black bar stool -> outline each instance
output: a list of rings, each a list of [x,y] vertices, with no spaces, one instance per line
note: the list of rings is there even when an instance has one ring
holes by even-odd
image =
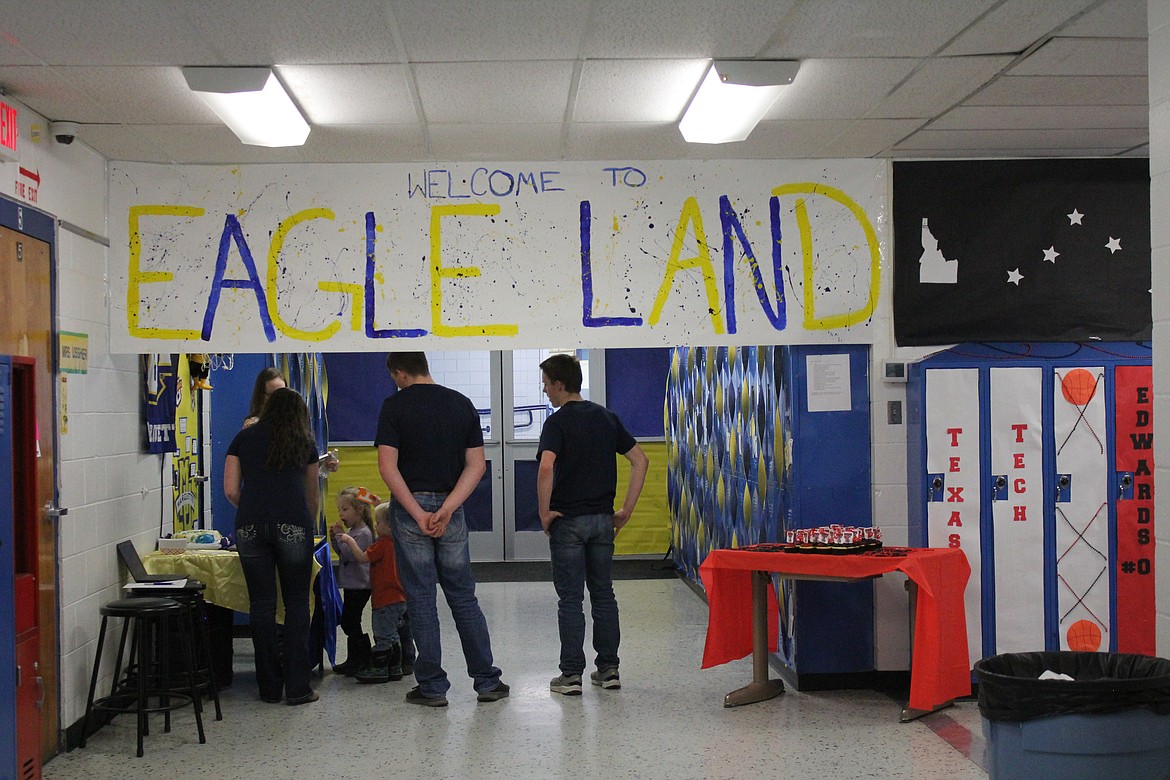
[[[94,712],[135,713],[137,717],[137,757],[143,757],[143,737],[148,731],[148,716],[152,713],[164,713],[164,731],[170,732],[170,711],[189,705],[193,706],[200,744],[206,743],[201,714],[202,709],[195,679],[195,664],[191,653],[189,613],[179,602],[171,598],[129,598],[111,602],[100,608],[102,622],[98,640],[82,732],[79,744],[84,748]],[[95,699],[96,691],[108,621],[113,616],[124,620],[110,695]],[[188,684],[186,694],[172,690],[170,679],[170,627],[172,618],[186,636],[182,637],[183,659]],[[134,637],[128,662],[135,667],[133,691],[119,685],[127,637],[133,623]]]
[[[204,583],[198,580],[188,578],[184,586],[178,588],[152,587],[147,590],[132,591],[131,598],[167,598],[178,602],[185,612],[185,618],[188,622],[192,639],[199,642],[199,649],[195,654],[195,668],[196,690],[207,695],[214,704],[216,721],[223,721],[219,693],[219,686],[212,661],[204,599],[202,595],[206,587]],[[126,666],[127,682],[131,679],[132,667]]]

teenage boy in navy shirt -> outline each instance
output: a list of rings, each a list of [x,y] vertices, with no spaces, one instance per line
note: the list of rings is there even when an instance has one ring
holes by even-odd
[[[554,354],[540,364],[544,392],[557,411],[545,420],[539,443],[537,491],[540,520],[549,538],[554,585],[558,596],[558,625],[561,644],[560,675],[550,682],[550,691],[567,695],[581,695],[586,659],[583,648],[585,631],[583,604],[585,586],[589,590],[597,668],[590,676],[592,684],[608,689],[620,689],[618,646],[620,642],[619,614],[612,583],[612,562],[615,534],[628,522],[643,487],[648,467],[647,457],[614,413],[581,397],[582,371],[577,357],[567,354]],[[629,460],[631,467],[629,483],[621,509],[615,510],[618,453]]]

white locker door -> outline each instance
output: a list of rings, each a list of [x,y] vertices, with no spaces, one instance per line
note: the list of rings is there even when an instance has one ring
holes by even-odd
[[[982,657],[982,602],[980,513],[981,509],[980,481],[979,369],[931,369],[926,372],[926,457],[928,474],[941,480],[940,489],[933,491],[934,498],[927,505],[928,543],[930,547],[962,548],[970,564],[971,574],[965,593],[965,606],[970,659],[972,663]]]
[[[1043,369],[1039,367],[990,368],[990,458],[991,508],[994,550],[995,653],[1039,651],[1045,649],[1043,443]]]
[[[1070,649],[1069,636],[1073,636],[1078,649],[1091,649],[1092,641],[1086,647],[1086,638],[1096,637],[1103,652],[1109,648],[1110,610],[1108,476],[1104,368],[1099,367],[1055,368],[1053,395],[1056,484],[1055,491],[1058,631],[1061,649]]]

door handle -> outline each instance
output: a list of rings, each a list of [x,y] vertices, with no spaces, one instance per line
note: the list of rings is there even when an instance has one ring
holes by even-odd
[[[208,482],[210,479],[210,477],[203,475],[196,475],[193,477],[193,481],[198,484],[202,484]]]
[[[43,508],[47,517],[54,518],[58,518],[68,514],[68,508],[58,507],[48,501]]]

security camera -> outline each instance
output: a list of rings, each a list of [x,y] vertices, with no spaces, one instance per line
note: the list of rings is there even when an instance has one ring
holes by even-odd
[[[57,142],[63,145],[70,145],[74,140],[80,127],[78,123],[69,121],[55,121],[50,123],[49,128],[51,134]]]

